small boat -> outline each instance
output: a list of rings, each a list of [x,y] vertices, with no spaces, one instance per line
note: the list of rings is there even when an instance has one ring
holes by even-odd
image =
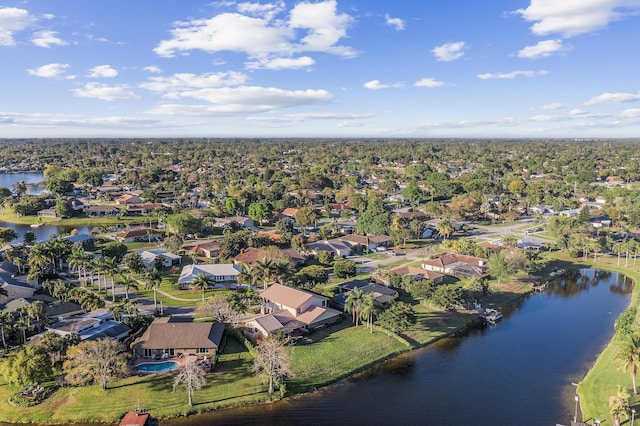
[[[493,324],[499,321],[503,318],[503,314],[500,312],[494,309],[490,308],[486,308],[485,311],[485,320],[488,322]]]
[[[38,228],[44,225],[42,224],[44,223],[33,223],[35,224],[31,224],[30,227],[33,228]]]

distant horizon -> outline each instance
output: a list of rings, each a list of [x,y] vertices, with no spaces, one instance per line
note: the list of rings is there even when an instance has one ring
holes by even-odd
[[[640,38],[640,0],[600,0],[586,3],[581,0],[484,0],[373,2],[362,0],[190,0],[163,3],[161,8],[152,0],[68,0],[61,2],[6,0],[0,7],[0,53],[4,67],[0,87],[0,134],[6,138],[206,138],[215,133],[217,138],[306,138],[603,139],[640,137],[640,87],[637,76],[640,58],[633,53]]]

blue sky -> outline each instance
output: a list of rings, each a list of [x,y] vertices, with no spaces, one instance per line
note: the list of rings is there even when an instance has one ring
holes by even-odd
[[[640,0],[349,0],[260,2],[124,0],[0,1],[0,137],[562,137],[640,137]]]

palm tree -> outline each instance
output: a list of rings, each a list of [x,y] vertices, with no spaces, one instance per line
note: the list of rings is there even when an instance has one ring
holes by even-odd
[[[85,270],[91,260],[91,256],[86,253],[82,248],[77,247],[73,249],[70,256],[68,260],[69,266],[77,271],[78,277],[82,281],[81,272]]]
[[[614,359],[616,362],[619,370],[630,373],[632,381],[633,391],[634,395],[638,394],[636,386],[636,376],[638,368],[640,365],[640,338],[636,335],[631,334],[620,345],[614,355]]]
[[[274,268],[275,275],[278,282],[283,285],[291,279],[295,273],[295,269],[289,261],[283,259],[276,262]]]
[[[133,273],[142,273],[146,268],[146,266],[142,259],[141,254],[134,252],[129,254],[124,257],[124,262],[127,267],[127,269]]]
[[[152,269],[152,270],[145,273],[142,278],[144,284],[146,289],[153,289],[154,293],[154,311],[157,311],[157,288],[162,281],[162,277],[156,268]]]
[[[253,264],[242,264],[242,271],[237,278],[239,283],[247,285],[252,288],[257,284],[261,277],[260,272],[257,267]]]
[[[345,306],[344,308],[345,312],[351,312],[352,316],[352,320],[357,327],[359,324],[359,320],[365,294],[360,289],[356,287],[350,292],[345,301]]]
[[[38,268],[41,270],[45,270],[50,264],[51,259],[44,245],[40,244],[35,244],[30,250],[28,256],[28,263],[30,267],[34,268]]]
[[[439,235],[443,237],[444,241],[445,240],[452,234],[454,230],[453,226],[448,218],[441,219],[437,226]]]
[[[42,327],[41,318],[46,315],[46,307],[43,301],[37,300],[27,306],[26,310],[28,315],[30,319],[35,319],[36,325],[39,331]]]
[[[106,275],[109,275],[111,280],[112,298],[112,302],[115,302],[115,274],[120,271],[120,270],[116,257],[106,257],[102,263],[103,271]],[[106,283],[105,285],[105,292],[106,290]]]
[[[630,409],[629,408],[629,401],[628,403],[629,396],[626,390],[619,386],[618,388],[617,395],[610,397],[609,402],[610,413],[612,417],[613,422],[615,426],[621,426],[621,417],[628,417]]]
[[[125,292],[125,296],[128,301],[129,298],[129,290],[132,289],[137,289],[138,287],[138,282],[134,279],[130,273],[128,274],[121,274],[121,284],[124,288]]]
[[[213,282],[212,276],[203,272],[196,275],[192,283],[192,287],[195,289],[202,289],[202,303],[204,307],[205,301],[205,292]]]
[[[375,298],[373,294],[365,294],[362,299],[360,311],[360,316],[363,321],[366,321],[371,333],[373,333],[373,317],[376,310],[376,305]]]
[[[264,288],[266,290],[268,285],[268,281],[270,281],[273,276],[275,269],[275,263],[270,259],[265,259],[263,260],[259,260],[255,262],[255,266],[259,272],[259,275],[263,278]]]
[[[26,332],[30,329],[31,325],[29,318],[21,315],[18,319],[15,324],[16,329],[17,329],[22,332],[23,341],[26,345]]]
[[[5,337],[5,330],[11,330],[14,319],[12,314],[8,312],[4,311],[0,311],[0,334],[2,338],[2,342],[5,349],[7,348]]]

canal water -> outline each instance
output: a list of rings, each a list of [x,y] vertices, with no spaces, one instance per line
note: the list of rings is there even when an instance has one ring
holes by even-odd
[[[632,281],[619,274],[588,269],[571,272],[551,284],[545,293],[532,295],[514,305],[497,325],[467,330],[465,334],[440,341],[423,349],[402,355],[372,368],[357,376],[309,394],[266,405],[223,410],[159,423],[164,426],[209,425],[397,425],[528,425],[535,426],[567,424],[573,419],[575,387],[571,384],[580,381],[613,335],[614,321],[629,303]]]

